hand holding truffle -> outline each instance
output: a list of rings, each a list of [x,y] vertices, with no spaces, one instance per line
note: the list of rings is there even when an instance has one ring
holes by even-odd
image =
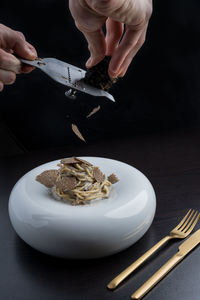
[[[144,43],[148,24],[152,11],[152,0],[78,0],[76,1],[70,0],[69,3],[70,10],[75,21],[76,26],[84,35],[88,42],[88,46],[91,55],[85,66],[90,68],[98,63],[103,59],[105,55],[112,56],[109,66],[108,73],[111,78],[121,77],[124,76],[133,58]],[[106,25],[106,35],[105,37],[102,28],[105,23]]]
[[[3,89],[4,85],[9,85],[15,82],[16,74],[22,73],[20,72],[29,73],[33,68],[27,65],[22,66],[20,61],[13,55],[16,55],[26,59],[32,60],[36,58],[37,54],[35,48],[26,41],[24,36],[21,32],[15,31],[7,27],[0,23],[0,91],[4,90]]]

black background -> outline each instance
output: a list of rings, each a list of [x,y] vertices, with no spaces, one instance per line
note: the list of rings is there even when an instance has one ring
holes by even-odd
[[[118,103],[114,104],[106,100],[82,95],[75,102],[64,97],[64,88],[55,84],[47,77],[37,70],[28,75],[20,75],[14,85],[6,87],[0,95],[0,135],[1,139],[0,156],[28,152],[19,156],[0,158],[0,218],[1,222],[0,235],[2,239],[0,255],[1,269],[0,298],[6,300],[59,299],[80,300],[107,299],[130,299],[130,295],[176,252],[181,241],[173,241],[161,250],[139,269],[114,292],[107,291],[106,285],[110,280],[156,243],[176,225],[190,207],[199,209],[200,182],[200,90],[199,86],[200,44],[199,40],[200,26],[199,18],[200,8],[200,0],[170,0],[166,1],[158,0],[154,2],[154,12],[150,22],[146,42],[134,60],[126,76],[116,85],[112,91]],[[155,218],[150,229],[141,240],[127,250],[107,258],[96,260],[77,261],[53,259],[34,250],[17,237],[9,221],[7,207],[11,189],[19,178],[34,167],[45,162],[74,155],[102,156],[123,161],[141,170],[153,184],[157,198],[157,208]],[[82,35],[75,27],[65,0],[15,1],[2,0],[0,6],[0,22],[24,33],[28,41],[34,45],[40,57],[55,57],[83,68],[88,56],[87,44]],[[145,299],[159,300],[170,299],[198,300],[200,292],[199,279],[199,266],[200,260],[198,247],[157,286],[151,291]],[[76,122],[87,140],[86,146],[72,133],[70,125],[72,120]],[[85,116],[97,104],[101,104],[101,110],[89,120]]]
[[[103,98],[96,98],[86,95],[79,95],[78,100],[70,100],[64,96],[65,88],[55,83],[37,69],[28,75],[20,75],[13,86],[7,86],[0,95],[0,112],[1,124],[5,125],[25,150],[71,145],[77,146],[81,143],[71,130],[71,122],[75,122],[79,127],[88,143],[128,135],[135,135],[159,131],[173,130],[191,127],[200,127],[200,92],[199,81],[200,59],[200,44],[199,40],[200,26],[199,18],[200,4],[198,0],[156,1],[154,3],[154,11],[149,25],[146,42],[135,58],[126,76],[117,83],[112,92],[116,100],[116,105]],[[68,1],[44,0],[4,1],[1,4],[0,22],[16,30],[23,32],[29,42],[35,46],[40,57],[54,57],[83,68],[89,55],[86,41],[80,32],[76,29],[68,8]],[[101,111],[87,120],[85,117],[93,108],[101,103]]]

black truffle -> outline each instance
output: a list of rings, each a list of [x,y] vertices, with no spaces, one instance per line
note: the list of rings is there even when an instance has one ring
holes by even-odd
[[[108,74],[108,68],[111,57],[109,56],[105,56],[103,60],[96,65],[89,69],[87,71],[85,75],[84,82],[90,85],[103,90],[108,91],[111,87],[117,80],[117,78],[113,78],[111,79]]]

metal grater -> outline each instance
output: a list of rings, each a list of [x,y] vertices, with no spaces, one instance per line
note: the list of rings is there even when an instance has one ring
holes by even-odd
[[[24,63],[38,68],[41,70],[54,80],[70,88],[69,90],[65,92],[65,95],[70,98],[75,99],[77,91],[89,94],[93,96],[103,96],[114,102],[116,101],[113,96],[109,93],[105,91],[89,85],[84,82],[85,75],[86,71],[79,68],[70,64],[64,62],[54,58],[38,58],[34,60],[26,60],[20,58],[20,61]]]

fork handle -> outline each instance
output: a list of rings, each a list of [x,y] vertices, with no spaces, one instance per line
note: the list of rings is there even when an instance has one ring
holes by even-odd
[[[110,289],[114,289],[127,277],[134,271],[143,263],[153,254],[162,246],[168,241],[172,238],[173,237],[169,236],[169,235],[163,238],[156,244],[144,254],[128,267],[112,280],[107,286]]]
[[[168,274],[170,270],[184,258],[184,255],[180,255],[180,253],[178,252],[170,259],[156,272],[130,297],[133,299],[140,299],[147,293],[164,277]]]

